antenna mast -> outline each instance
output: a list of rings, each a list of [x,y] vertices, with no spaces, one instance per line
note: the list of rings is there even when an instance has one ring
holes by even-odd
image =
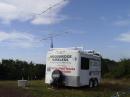
[[[53,48],[53,37],[50,38],[51,41],[50,48]]]

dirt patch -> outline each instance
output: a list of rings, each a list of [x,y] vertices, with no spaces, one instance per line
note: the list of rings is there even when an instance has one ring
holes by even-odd
[[[27,91],[26,91],[23,89],[12,87],[0,87],[0,97],[35,97],[33,96]]]

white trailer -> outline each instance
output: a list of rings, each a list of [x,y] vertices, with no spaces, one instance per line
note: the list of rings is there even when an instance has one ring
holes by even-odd
[[[46,69],[45,82],[46,84],[59,85],[69,86],[76,87],[84,86],[89,85],[89,87],[93,87],[96,86],[100,83],[101,79],[101,55],[99,54],[94,51],[87,51],[80,48],[53,48],[48,51],[46,62]]]

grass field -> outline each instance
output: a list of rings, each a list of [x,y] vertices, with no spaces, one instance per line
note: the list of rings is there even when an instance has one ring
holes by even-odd
[[[108,80],[103,80],[100,86],[95,88],[91,89],[87,87],[77,88],[63,87],[65,88],[55,89],[49,88],[45,83],[44,85],[44,81],[38,80],[40,81],[30,81],[30,83],[29,87],[25,88],[18,88],[17,85],[17,81],[0,81],[0,97],[109,97],[118,91],[126,91],[130,89],[130,80],[110,80],[106,79]],[[130,94],[125,94],[124,96],[122,95],[121,97],[130,97]]]

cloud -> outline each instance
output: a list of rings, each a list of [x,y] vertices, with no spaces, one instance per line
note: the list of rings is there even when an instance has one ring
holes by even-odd
[[[0,32],[0,44],[4,44],[6,46],[16,47],[25,48],[33,47],[38,45],[35,39],[37,38],[34,36],[34,35],[26,33],[18,32],[13,32],[9,33],[5,32]]]
[[[52,24],[57,23],[67,18],[64,16],[58,16],[60,17],[56,16],[52,17],[54,16],[45,16],[41,17],[43,16],[38,16],[38,17],[32,20],[31,23],[34,24]],[[43,19],[43,17],[44,17],[44,18]],[[54,19],[54,17],[55,17],[55,18]]]
[[[119,20],[115,22],[114,21],[114,25],[119,26],[129,26],[130,24],[130,19],[125,19],[123,20]]]
[[[129,42],[130,44],[130,32],[126,32],[128,33],[123,33],[119,35],[119,36],[116,40],[124,42]]]
[[[0,0],[0,19],[1,19],[3,23],[9,23],[15,20],[22,21],[29,21],[34,24],[51,24],[59,22],[62,20],[66,19],[64,18],[65,16],[60,15],[60,13],[62,9],[68,2],[69,1],[63,0]],[[45,13],[44,14],[35,16],[35,14],[39,14],[40,13],[44,10],[45,10],[51,6],[60,2],[61,2],[59,5],[54,8],[53,8],[50,10],[49,10]]]

